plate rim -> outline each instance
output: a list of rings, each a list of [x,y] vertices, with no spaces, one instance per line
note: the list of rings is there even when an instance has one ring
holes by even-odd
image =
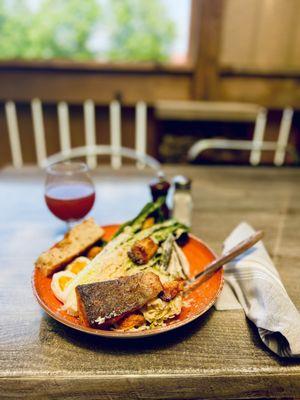
[[[157,328],[141,331],[129,332],[113,331],[101,329],[97,329],[76,324],[63,318],[57,313],[53,312],[43,300],[39,296],[35,283],[35,275],[36,267],[34,267],[31,279],[31,284],[33,293],[38,303],[45,312],[51,317],[62,324],[78,331],[100,337],[122,339],[133,339],[153,336],[174,330],[190,323],[198,318],[208,311],[215,303],[221,293],[224,283],[224,271],[223,267],[219,270],[221,273],[221,280],[216,294],[214,298],[201,312],[194,315],[181,321],[178,321],[172,324]],[[208,249],[215,258],[217,257],[215,252],[202,240],[193,234],[189,233],[189,236],[203,245]],[[119,224],[112,224],[108,225],[103,225],[103,230],[107,227],[119,226]]]

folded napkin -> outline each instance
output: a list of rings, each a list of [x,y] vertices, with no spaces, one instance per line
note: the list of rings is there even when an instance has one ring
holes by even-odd
[[[243,308],[246,315],[257,327],[260,336],[265,345],[275,353],[282,357],[300,357],[300,314],[289,297],[282,283],[278,273],[262,242],[260,241],[245,253],[226,265],[224,269],[225,273],[225,281],[224,288],[215,306],[217,310],[229,310]],[[243,222],[231,233],[224,243],[224,253],[229,250],[239,242],[254,233],[254,231],[251,226]]]

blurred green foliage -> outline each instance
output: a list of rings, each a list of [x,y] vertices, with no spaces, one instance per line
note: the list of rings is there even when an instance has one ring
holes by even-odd
[[[146,61],[151,60],[160,61],[164,61],[169,58],[171,46],[175,38],[175,25],[167,16],[162,3],[156,0],[140,1],[142,0],[111,0],[112,10],[112,26],[111,47],[108,52],[108,57],[113,60],[124,60]]]
[[[116,61],[163,61],[169,58],[171,46],[175,38],[175,25],[169,18],[160,0],[34,0],[0,0],[0,59],[65,59],[84,60],[103,59]],[[91,46],[91,41],[96,42],[102,30],[106,30],[106,40],[108,44],[105,50],[97,49],[97,43]]]
[[[0,58],[15,58],[36,59],[59,58],[63,58],[88,59],[93,58],[93,53],[87,48],[87,43],[91,33],[101,14],[99,5],[97,0],[41,0],[36,10],[29,7],[32,2],[25,0],[10,0],[9,2],[0,0]]]

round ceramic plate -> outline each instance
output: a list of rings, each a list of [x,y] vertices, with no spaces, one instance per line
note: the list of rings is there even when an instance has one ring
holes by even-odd
[[[123,332],[119,331],[90,328],[80,323],[78,319],[61,310],[62,303],[55,297],[51,289],[51,277],[45,277],[38,268],[35,268],[32,280],[33,291],[40,305],[51,317],[65,325],[74,329],[91,334],[105,337],[126,338],[135,338],[155,335],[178,328],[194,320],[210,309],[215,302],[223,286],[223,270],[221,269],[199,286],[185,296],[184,303],[181,313],[178,317],[170,321],[163,327],[141,331],[131,332]],[[204,242],[192,235],[189,235],[189,241],[183,246],[183,250],[190,264],[190,272],[192,277],[203,270],[208,263],[215,259],[215,255]],[[117,229],[119,225],[110,225],[104,227],[105,233],[103,239],[109,240]]]

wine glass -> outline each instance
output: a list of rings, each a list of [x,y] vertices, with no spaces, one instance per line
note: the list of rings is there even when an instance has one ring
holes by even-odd
[[[45,185],[45,201],[50,211],[58,218],[66,222],[67,222],[68,228],[71,228],[72,224],[86,216],[93,206],[95,199],[95,189],[91,178],[89,174],[89,168],[84,162],[72,162],[68,161],[49,165],[46,171],[47,175]]]

